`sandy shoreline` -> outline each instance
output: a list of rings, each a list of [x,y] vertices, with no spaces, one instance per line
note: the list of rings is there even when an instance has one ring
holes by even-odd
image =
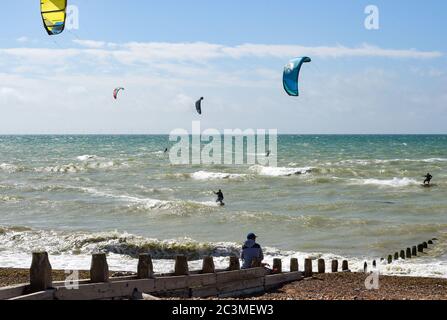
[[[380,290],[367,290],[365,286],[366,274],[358,273],[339,273],[333,274],[315,275],[313,278],[289,284],[280,289],[269,292],[261,296],[250,298],[247,300],[447,300],[447,279],[400,277],[380,276]],[[28,283],[29,271],[25,269],[0,269],[0,287]],[[63,271],[54,270],[53,275],[54,281],[62,281],[66,278]],[[89,271],[81,271],[80,274],[81,279],[89,279]]]

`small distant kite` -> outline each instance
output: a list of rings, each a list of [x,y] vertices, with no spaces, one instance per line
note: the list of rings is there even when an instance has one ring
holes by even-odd
[[[113,94],[114,99],[116,100],[118,97],[118,95],[120,91],[124,91],[125,89],[121,87],[114,89]]]
[[[283,76],[283,85],[285,90],[289,96],[299,96],[299,79],[301,68],[304,63],[308,63],[312,62],[311,58],[307,57],[297,58],[293,59],[285,66]]]
[[[202,102],[204,99],[202,96],[196,103],[196,109],[199,115],[203,114],[202,113]]]
[[[66,16],[67,0],[40,0],[41,15],[43,20],[44,26],[47,32],[50,36],[55,35],[61,34],[65,28]]]

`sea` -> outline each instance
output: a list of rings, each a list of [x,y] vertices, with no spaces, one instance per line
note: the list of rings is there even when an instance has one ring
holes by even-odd
[[[266,262],[270,263],[276,258],[283,258],[286,269],[290,258],[298,258],[302,270],[304,258],[349,259],[351,271],[362,271],[365,261],[377,260],[380,273],[389,275],[447,278],[447,135],[280,135],[274,156],[278,158],[278,167],[256,165],[173,165],[164,150],[172,145],[167,135],[41,136],[0,136],[0,267],[29,268],[33,251],[48,250],[53,269],[88,270],[92,253],[107,252],[110,269],[116,271],[135,271],[139,253],[151,253],[156,272],[164,273],[173,271],[175,255],[188,255],[191,270],[200,269],[202,257],[214,256],[217,268],[227,268],[230,255],[238,255],[248,233],[255,232],[264,250]],[[380,259],[432,239],[437,239],[427,252],[413,259],[400,260],[388,265]],[[225,196],[225,207],[218,206],[214,192],[221,188]],[[424,176],[429,172],[433,175],[432,188],[423,187]]]

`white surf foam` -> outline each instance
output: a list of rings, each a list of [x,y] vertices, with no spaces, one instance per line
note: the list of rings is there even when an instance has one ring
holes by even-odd
[[[81,155],[83,156],[79,156],[76,158],[80,161],[87,161],[97,159],[99,158],[95,155]]]
[[[264,176],[278,177],[285,176],[289,176],[307,174],[312,172],[313,168],[309,167],[299,168],[277,167],[268,167],[257,165],[250,167],[250,171],[254,172],[259,175]]]
[[[214,172],[200,171],[191,174],[191,178],[195,180],[222,180],[226,179],[233,180],[239,180],[244,178],[248,176],[244,174],[236,174],[226,173]]]
[[[18,166],[6,163],[2,163],[1,165],[0,163],[0,170],[9,173],[15,173],[21,170],[20,169]]]
[[[389,187],[400,188],[409,186],[418,185],[421,183],[413,179],[407,178],[394,178],[392,179],[385,180],[377,179],[352,179],[353,182],[357,184],[364,185],[374,185],[378,186]]]

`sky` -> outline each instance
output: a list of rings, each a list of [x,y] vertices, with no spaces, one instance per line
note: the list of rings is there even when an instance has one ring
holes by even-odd
[[[70,27],[59,36],[48,36],[43,27],[38,0],[16,0],[2,3],[0,38],[0,134],[165,134],[177,129],[191,130],[192,121],[201,121],[202,129],[276,129],[283,134],[447,134],[447,43],[445,39],[447,2],[443,0],[418,1],[386,0],[275,0],[225,0],[159,0],[67,0],[78,12],[70,11],[68,23]],[[300,82],[301,97],[288,97],[282,86],[282,72],[289,59],[308,55],[313,61],[303,67]],[[365,22],[369,16],[364,9],[373,4],[378,10],[377,29],[366,29]],[[205,97],[202,117],[195,113],[194,103],[201,96]],[[115,87],[125,87],[118,100],[113,100],[112,93]]]

